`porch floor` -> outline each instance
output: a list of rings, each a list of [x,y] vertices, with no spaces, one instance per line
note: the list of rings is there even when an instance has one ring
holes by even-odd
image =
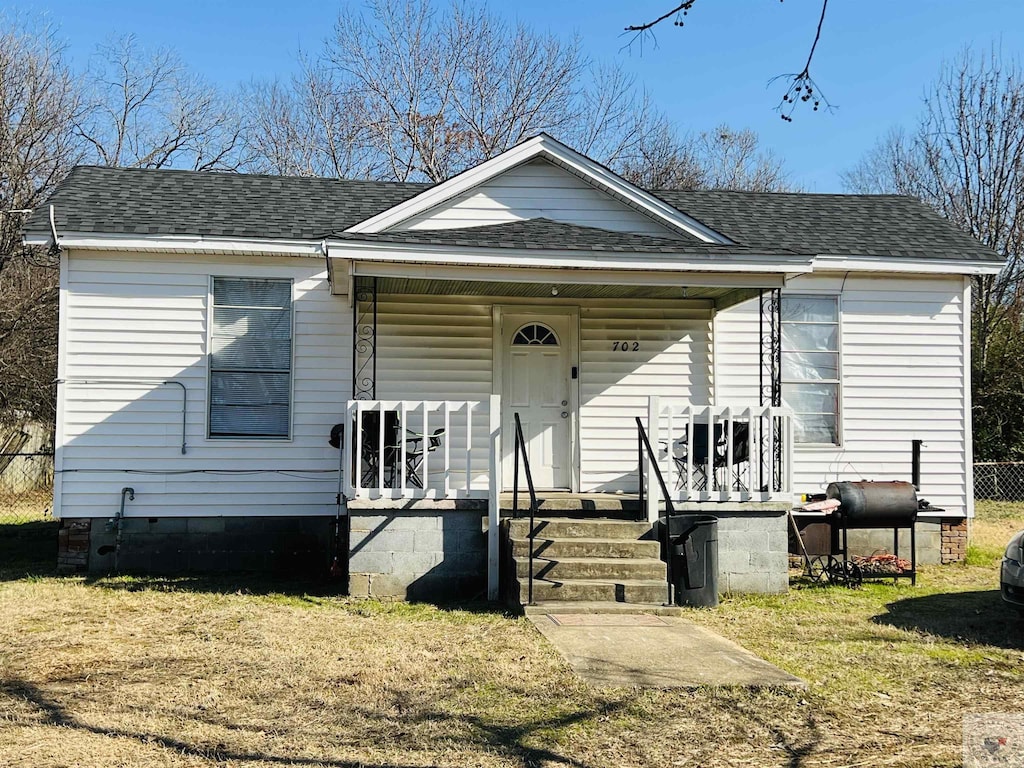
[[[575,513],[609,517],[638,517],[641,511],[639,496],[635,494],[603,493],[579,494],[555,491],[538,491],[538,511],[543,515],[571,514]],[[501,493],[500,506],[503,513],[510,513],[513,509],[513,493]],[[521,513],[529,510],[529,492],[519,491],[519,508]]]

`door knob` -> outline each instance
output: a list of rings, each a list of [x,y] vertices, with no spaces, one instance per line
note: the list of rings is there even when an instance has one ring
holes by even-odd
[[[561,416],[563,419],[568,417],[568,412],[566,411],[562,411],[561,414]]]

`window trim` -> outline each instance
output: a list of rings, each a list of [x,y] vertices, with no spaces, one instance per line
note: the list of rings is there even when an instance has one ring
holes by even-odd
[[[296,312],[295,279],[291,277],[284,277],[265,275],[254,275],[247,272],[243,274],[212,274],[208,276],[206,319],[206,366],[205,441],[215,443],[223,442],[264,444],[268,442],[283,443],[293,442],[294,437],[294,397],[296,368],[295,364],[296,354]],[[290,342],[287,434],[282,436],[228,435],[215,435],[211,433],[212,380],[213,369],[212,360],[212,341],[214,333],[214,282],[219,279],[236,280],[259,280],[279,282],[287,282],[289,286],[290,312]]]
[[[782,292],[781,301],[791,298],[797,299],[801,298],[816,299],[830,298],[836,301],[836,341],[837,373],[835,379],[821,380],[823,384],[836,384],[836,442],[799,442],[794,438],[794,449],[831,449],[842,448],[844,444],[843,411],[843,370],[842,293],[837,291],[805,289],[792,292]],[[780,384],[783,388],[787,384],[815,383],[803,381],[786,381],[780,365]],[[782,324],[787,321],[781,320],[781,306],[780,308],[780,355],[787,351],[782,345]]]

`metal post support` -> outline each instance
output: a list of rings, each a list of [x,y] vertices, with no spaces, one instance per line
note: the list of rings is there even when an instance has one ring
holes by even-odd
[[[782,368],[781,309],[781,288],[775,288],[761,291],[760,298],[760,406],[782,407],[782,391],[781,372]],[[773,417],[768,420],[768,429],[772,430],[771,452],[763,450],[762,455],[769,463],[763,476],[768,477],[771,491],[781,491],[783,484],[783,449],[782,418]],[[762,433],[762,450],[765,447],[766,435]]]
[[[356,286],[356,299],[353,303],[353,400],[376,400],[377,359],[377,277]]]

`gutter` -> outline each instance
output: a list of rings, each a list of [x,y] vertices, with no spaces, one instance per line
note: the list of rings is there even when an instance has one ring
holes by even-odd
[[[86,250],[187,253],[240,253],[244,254],[263,253],[270,255],[301,256],[319,257],[323,255],[323,241],[294,239],[213,237],[209,236],[177,235],[134,235],[68,232],[56,240],[59,247]],[[27,245],[49,245],[54,238],[35,233],[24,235],[23,242]]]

